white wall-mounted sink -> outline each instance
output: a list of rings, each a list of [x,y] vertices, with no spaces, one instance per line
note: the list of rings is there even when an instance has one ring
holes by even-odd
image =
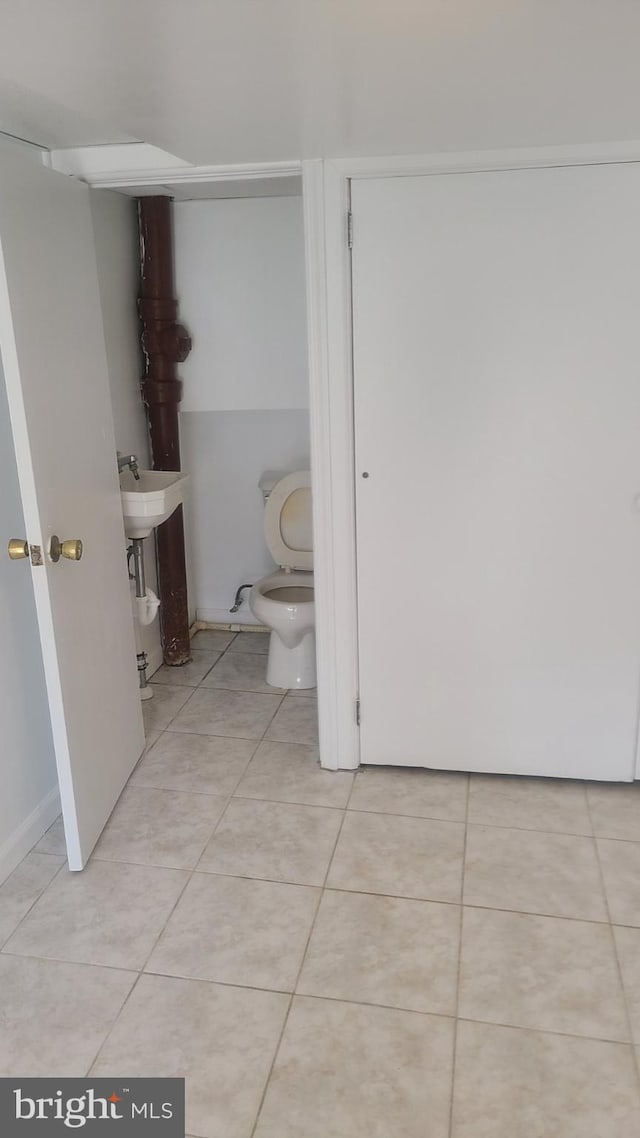
[[[120,484],[125,533],[128,538],[143,538],[149,536],[153,529],[168,519],[175,510],[184,500],[184,491],[190,477],[182,472],[140,470],[137,480],[128,469],[120,473]]]

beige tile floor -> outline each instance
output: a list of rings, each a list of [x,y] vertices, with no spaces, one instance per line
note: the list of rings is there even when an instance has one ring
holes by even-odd
[[[317,766],[315,693],[279,693],[265,685],[266,636],[202,631],[194,640],[194,664],[156,673],[155,699],[144,706],[148,745],[84,873],[67,874],[61,823],[56,823],[0,889],[0,1075],[181,1075],[187,1079],[187,1130],[190,1138],[616,1138],[640,1134],[640,787],[383,769],[333,774]]]

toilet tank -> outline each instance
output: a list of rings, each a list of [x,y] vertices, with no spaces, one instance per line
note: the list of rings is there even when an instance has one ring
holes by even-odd
[[[290,471],[282,470],[268,470],[263,473],[259,481],[258,486],[262,493],[264,502],[266,503],[274,486]]]

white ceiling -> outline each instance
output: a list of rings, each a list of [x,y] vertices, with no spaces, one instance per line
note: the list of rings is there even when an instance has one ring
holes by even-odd
[[[70,109],[20,85],[4,79],[0,73],[0,132],[48,148],[90,145],[99,136],[100,143],[127,143],[136,140],[123,131],[90,118],[80,111]]]
[[[193,163],[209,165],[286,160],[312,156],[376,155],[640,139],[640,0],[113,0],[1,0],[0,67],[0,125],[23,111],[29,129],[48,145],[67,146],[139,138]],[[15,92],[15,83],[24,90],[24,105],[5,107],[5,92]]]

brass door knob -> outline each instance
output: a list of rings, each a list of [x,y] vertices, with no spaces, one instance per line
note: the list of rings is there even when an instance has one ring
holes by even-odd
[[[15,560],[26,558],[29,556],[29,548],[26,540],[17,538],[10,538],[8,545],[8,554],[10,559]]]
[[[56,535],[52,535],[50,540],[49,555],[51,560],[55,563],[59,561],[61,556],[67,559],[77,561],[81,559],[83,552],[83,545],[81,540],[77,539],[69,539],[61,542]]]

